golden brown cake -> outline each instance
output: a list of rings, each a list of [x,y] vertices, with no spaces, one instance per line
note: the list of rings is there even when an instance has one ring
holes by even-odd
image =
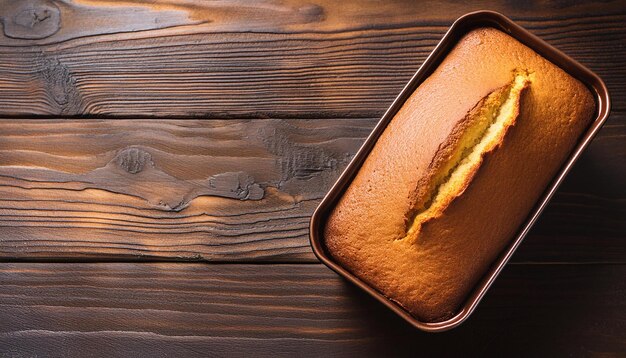
[[[430,322],[444,320],[454,315],[471,290],[515,234],[592,119],[595,108],[593,96],[584,85],[512,37],[492,28],[480,28],[472,31],[462,38],[431,76],[416,89],[388,125],[355,177],[330,215],[324,230],[324,239],[330,255],[344,267],[421,320]]]

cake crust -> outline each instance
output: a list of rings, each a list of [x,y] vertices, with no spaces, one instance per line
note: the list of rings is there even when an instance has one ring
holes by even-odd
[[[409,97],[388,125],[351,183],[330,214],[324,229],[324,239],[330,255],[347,269],[421,320],[429,322],[442,321],[454,315],[474,286],[516,232],[591,120],[595,107],[592,94],[584,85],[515,39],[494,28],[480,28],[464,36],[434,72]]]

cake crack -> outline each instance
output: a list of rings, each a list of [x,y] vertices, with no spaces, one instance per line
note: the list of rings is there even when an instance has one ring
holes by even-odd
[[[495,150],[501,143],[509,128],[513,126],[519,114],[520,102],[522,94],[529,85],[531,81],[528,71],[516,70],[512,81],[503,88],[493,91],[479,103],[480,107],[477,111],[472,111],[471,118],[464,118],[473,124],[465,129],[448,161],[442,164],[437,172],[431,176],[429,188],[421,205],[417,205],[408,214],[407,225],[405,235],[395,240],[400,241],[408,239],[411,243],[416,241],[423,226],[428,222],[441,216],[445,209],[466,190],[483,161],[486,154]]]

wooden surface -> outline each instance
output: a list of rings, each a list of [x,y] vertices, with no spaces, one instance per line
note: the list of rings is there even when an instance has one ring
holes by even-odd
[[[16,351],[31,356],[100,355],[104,353],[129,356],[249,355],[272,356],[346,356],[403,354],[478,356],[486,355],[535,357],[544,356],[607,354],[626,351],[626,342],[622,339],[626,323],[626,265],[509,265],[472,318],[458,329],[440,334],[429,334],[416,331],[371,298],[346,283],[330,270],[318,264],[252,265],[216,265],[168,263],[153,264],[103,263],[66,264],[26,263],[0,264],[0,307],[4,321],[0,331],[0,345],[8,352]]]
[[[129,1],[0,1],[0,357],[138,355],[152,356],[297,355],[310,356],[396,355],[473,356],[626,356],[626,66],[626,1],[532,3],[483,1],[468,6],[462,2],[362,1],[308,1],[208,2],[191,0]],[[458,16],[476,9],[498,10],[597,72],[606,82],[614,102],[611,117],[576,166],[476,313],[461,328],[439,335],[419,333],[318,263],[308,246],[308,223],[311,213],[400,90]]]

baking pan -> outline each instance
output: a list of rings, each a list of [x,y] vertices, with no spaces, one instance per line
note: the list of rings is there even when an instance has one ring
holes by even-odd
[[[391,309],[415,327],[425,331],[435,332],[447,330],[459,325],[468,318],[531,228],[562,181],[582,152],[593,138],[606,120],[610,111],[610,101],[606,86],[598,76],[577,62],[521,27],[500,13],[489,11],[477,11],[465,15],[456,20],[430,55],[395,100],[371,133],[348,166],[315,211],[310,221],[310,240],[315,255],[327,266],[359,287]],[[344,191],[349,185],[385,128],[410,95],[438,66],[464,34],[478,27],[493,27],[510,35],[585,84],[594,94],[596,105],[595,119],[577,144],[567,160],[539,200],[516,235],[477,284],[455,316],[447,320],[439,322],[422,322],[335,262],[327,253],[324,245],[323,230],[327,217]]]

